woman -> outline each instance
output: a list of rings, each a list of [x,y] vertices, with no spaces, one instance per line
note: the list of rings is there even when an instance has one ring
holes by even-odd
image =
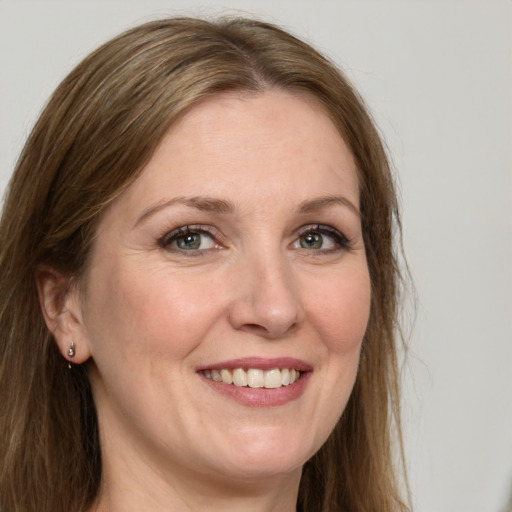
[[[398,271],[392,245],[393,226],[398,219],[395,195],[383,146],[360,98],[337,70],[312,48],[272,25],[241,19],[213,22],[191,19],[167,19],[139,26],[110,41],[85,59],[56,90],[27,142],[10,185],[1,225],[1,459],[0,498],[4,512],[154,510],[405,511],[392,459],[393,431],[400,442],[395,336]]]

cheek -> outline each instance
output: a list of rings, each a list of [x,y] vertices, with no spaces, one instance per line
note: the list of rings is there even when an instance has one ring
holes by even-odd
[[[333,354],[346,355],[353,354],[358,358],[359,350],[367,327],[369,316],[371,296],[370,280],[365,266],[356,272],[345,272],[336,279],[330,279],[321,287],[322,293],[317,294],[310,309],[316,327],[320,334],[326,349]]]
[[[126,358],[130,354],[130,365],[140,365],[145,361],[162,357],[179,360],[191,351],[201,340],[215,314],[216,307],[214,302],[202,287],[192,286],[190,281],[170,272],[160,272],[146,268],[139,270],[138,266],[127,268],[118,265],[104,270],[100,275],[92,276],[91,282],[95,285],[89,292],[87,302],[87,322],[88,334],[93,350],[93,358],[110,357],[122,350]]]
[[[312,382],[317,396],[317,403],[310,423],[318,425],[312,444],[316,451],[328,438],[346,407],[356,379],[359,366],[360,352],[369,317],[371,294],[370,282],[366,266],[361,265],[355,268],[344,269],[322,282],[317,288],[321,292],[310,296],[315,299],[311,301],[309,311],[311,322],[321,342],[320,350],[322,354],[319,372],[320,378]]]

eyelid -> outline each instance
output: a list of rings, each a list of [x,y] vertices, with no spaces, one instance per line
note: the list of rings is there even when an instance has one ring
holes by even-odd
[[[168,231],[158,239],[158,244],[161,248],[166,250],[190,255],[208,252],[211,248],[205,249],[189,250],[185,250],[175,247],[171,247],[172,242],[179,237],[189,234],[200,234],[210,236],[216,245],[215,249],[224,248],[225,244],[223,241],[224,237],[220,231],[211,225],[196,224],[198,225],[189,224],[191,225],[183,225]],[[340,250],[348,250],[352,248],[351,241],[343,232],[333,226],[316,223],[302,226],[296,230],[293,243],[294,245],[300,237],[309,232],[316,232],[323,235],[328,236],[333,240],[337,247],[332,249],[309,249],[308,252],[315,253],[313,252],[323,253],[334,252]]]
[[[347,250],[352,248],[351,240],[340,230],[329,225],[321,224],[315,223],[317,224],[310,224],[302,226],[297,230],[296,235],[296,239],[311,231],[326,235],[331,237],[339,247],[339,249]],[[334,250],[326,249],[320,249],[316,251],[320,253],[330,252]],[[315,252],[313,249],[311,252]]]
[[[163,236],[158,239],[158,244],[162,249],[171,250],[182,253],[189,252],[205,252],[210,249],[206,249],[194,251],[187,251],[176,248],[170,248],[170,244],[176,239],[187,234],[198,234],[210,236],[217,246],[223,247],[222,241],[223,237],[221,233],[215,228],[213,226],[200,224],[202,225],[187,225],[181,226],[166,232]]]

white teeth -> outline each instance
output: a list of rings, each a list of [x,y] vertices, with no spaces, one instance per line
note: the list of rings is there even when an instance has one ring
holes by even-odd
[[[263,370],[255,369],[249,369],[247,373],[248,381],[248,386],[252,388],[260,388],[264,387],[264,377]]]
[[[233,381],[234,385],[239,387],[243,387],[247,386],[247,374],[243,369],[239,368],[233,371]]]
[[[223,382],[227,384],[232,384],[233,381],[231,373],[226,369],[222,369],[221,372],[221,377]]]
[[[204,370],[203,375],[208,379],[227,384],[233,384],[239,387],[264,388],[273,389],[292,384],[301,376],[301,371],[287,368],[280,369],[276,368],[266,371],[259,369],[251,368],[246,371],[240,367],[232,371],[227,369],[215,370]]]
[[[278,388],[282,386],[281,371],[278,369],[272,369],[264,373],[264,388]]]
[[[222,378],[220,372],[217,370],[211,370],[211,379],[217,382],[222,382]]]

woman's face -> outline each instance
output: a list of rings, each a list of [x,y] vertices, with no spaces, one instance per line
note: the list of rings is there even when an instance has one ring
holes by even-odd
[[[98,413],[105,468],[133,462],[163,474],[248,479],[301,472],[299,467],[321,447],[342,414],[354,383],[370,305],[370,284],[361,230],[358,183],[354,159],[331,121],[317,104],[305,97],[271,89],[258,95],[228,93],[201,102],[174,124],[137,180],[108,208],[99,225],[89,268],[80,296],[81,324],[78,342],[92,358],[91,380]]]

